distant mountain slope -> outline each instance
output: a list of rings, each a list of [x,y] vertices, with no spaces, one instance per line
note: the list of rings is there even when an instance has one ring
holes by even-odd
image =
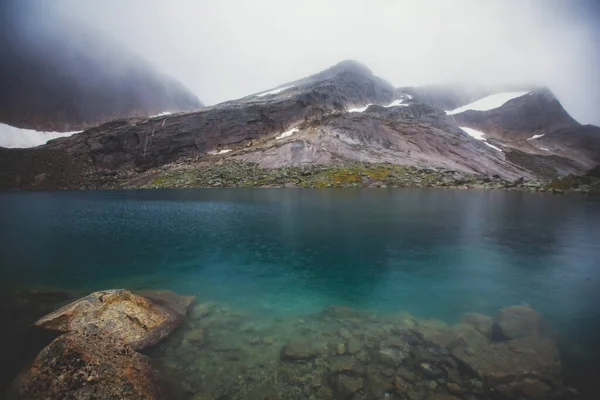
[[[484,133],[485,137],[502,146],[539,156],[557,156],[576,161],[584,169],[592,168],[600,162],[600,128],[590,125],[582,126],[569,115],[549,89],[544,88],[535,90],[528,94],[510,100],[500,107],[485,111],[479,111],[469,110],[452,116],[459,125],[476,129]]]
[[[586,140],[566,140],[560,129],[580,128],[543,90],[509,100],[500,107],[485,111],[469,111],[448,116],[444,109],[458,108],[492,93],[482,90],[476,95],[456,96],[443,107],[427,104],[419,88],[412,90],[396,89],[384,80],[373,75],[367,67],[353,61],[345,61],[317,74],[239,99],[219,104],[199,111],[149,118],[115,120],[69,138],[58,139],[34,149],[0,151],[0,187],[43,188],[110,187],[153,173],[158,168],[174,168],[191,163],[199,168],[229,160],[257,163],[266,168],[330,164],[387,163],[486,176],[499,176],[506,179],[549,177],[570,173],[582,173],[587,169],[600,137],[586,131]],[[552,140],[562,152],[538,149],[528,143],[536,131],[552,127]],[[583,145],[591,155],[583,161],[577,158],[583,153]],[[514,134],[523,145],[513,145],[509,138]],[[520,106],[529,111],[519,113]],[[475,135],[473,129],[483,130]]]
[[[125,48],[89,28],[80,26],[53,13],[50,3],[25,0],[5,0],[0,3],[2,18],[2,34],[0,40],[0,121],[13,126],[44,131],[73,131],[85,129],[117,118],[146,116],[164,111],[181,111],[199,109],[203,104],[180,83],[158,71],[146,61]]]

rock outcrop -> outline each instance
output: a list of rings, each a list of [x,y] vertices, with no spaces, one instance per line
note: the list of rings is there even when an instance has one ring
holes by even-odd
[[[155,344],[164,338],[183,321],[188,308],[194,301],[195,297],[183,297],[167,292],[150,293],[147,298],[122,289],[115,289],[96,292],[63,307],[41,318],[34,324],[38,327],[62,333],[67,332],[80,331],[90,324],[109,332],[116,337],[122,340],[133,349],[141,349]]]
[[[43,349],[33,363],[22,372],[13,383],[9,398],[15,400],[61,399],[70,400],[108,400],[112,399],[129,400],[159,400],[167,399],[159,384],[160,379],[157,373],[152,367],[148,358],[136,352],[120,338],[94,325],[88,325],[82,328],[60,336]]]

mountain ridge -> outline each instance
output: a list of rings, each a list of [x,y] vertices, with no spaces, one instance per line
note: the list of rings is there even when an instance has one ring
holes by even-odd
[[[123,184],[158,169],[190,159],[199,166],[225,162],[226,160],[254,163],[264,168],[306,167],[312,165],[351,164],[356,163],[388,163],[416,168],[452,170],[463,174],[498,176],[508,180],[556,177],[570,173],[585,173],[595,156],[590,155],[584,163],[570,157],[582,152],[577,141],[569,142],[573,148],[567,152],[558,151],[560,141],[555,139],[557,150],[533,150],[524,145],[511,147],[508,139],[500,134],[485,134],[486,142],[469,136],[460,126],[486,127],[484,117],[478,119],[470,115],[496,116],[500,121],[511,121],[509,111],[524,101],[525,107],[540,96],[529,95],[511,100],[486,115],[468,111],[450,116],[439,105],[436,93],[423,95],[416,88],[411,95],[374,75],[367,67],[354,61],[344,61],[318,73],[266,91],[194,111],[152,118],[128,119],[109,122],[68,138],[50,141],[47,145],[21,151],[4,150],[1,161],[0,187],[21,187],[21,188],[109,187]],[[447,102],[449,88],[437,94],[445,104],[456,105],[479,95],[456,94],[452,104]],[[553,105],[568,115],[548,89],[541,90]],[[599,138],[587,133],[587,140],[596,143]],[[576,124],[552,125],[572,129]],[[527,115],[516,114],[527,120],[519,122],[528,126]],[[545,114],[556,117],[556,109]],[[561,136],[555,129],[551,136]]]

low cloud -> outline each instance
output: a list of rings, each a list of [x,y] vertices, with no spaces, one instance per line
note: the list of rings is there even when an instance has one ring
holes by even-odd
[[[55,4],[65,16],[98,28],[148,59],[162,70],[178,79],[209,105],[264,90],[319,71],[344,59],[355,59],[367,65],[377,74],[397,86],[437,83],[525,83],[549,85],[569,111],[579,122],[600,125],[599,42],[600,42],[598,10],[593,1],[535,0],[419,0],[308,0],[297,2],[274,0],[166,1],[154,0],[105,0],[101,1],[57,0]]]

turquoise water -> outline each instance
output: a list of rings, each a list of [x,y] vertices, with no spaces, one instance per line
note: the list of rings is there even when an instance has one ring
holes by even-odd
[[[45,286],[90,291],[115,287],[168,289],[184,294],[196,294],[200,300],[216,301],[251,312],[288,315],[313,313],[333,304],[386,313],[404,310],[418,317],[437,318],[451,323],[457,321],[461,313],[475,311],[492,315],[503,306],[527,302],[579,346],[597,345],[600,329],[600,199],[514,192],[416,189],[345,190],[212,189],[202,190],[0,193],[0,241],[1,279],[4,286],[36,287]]]

